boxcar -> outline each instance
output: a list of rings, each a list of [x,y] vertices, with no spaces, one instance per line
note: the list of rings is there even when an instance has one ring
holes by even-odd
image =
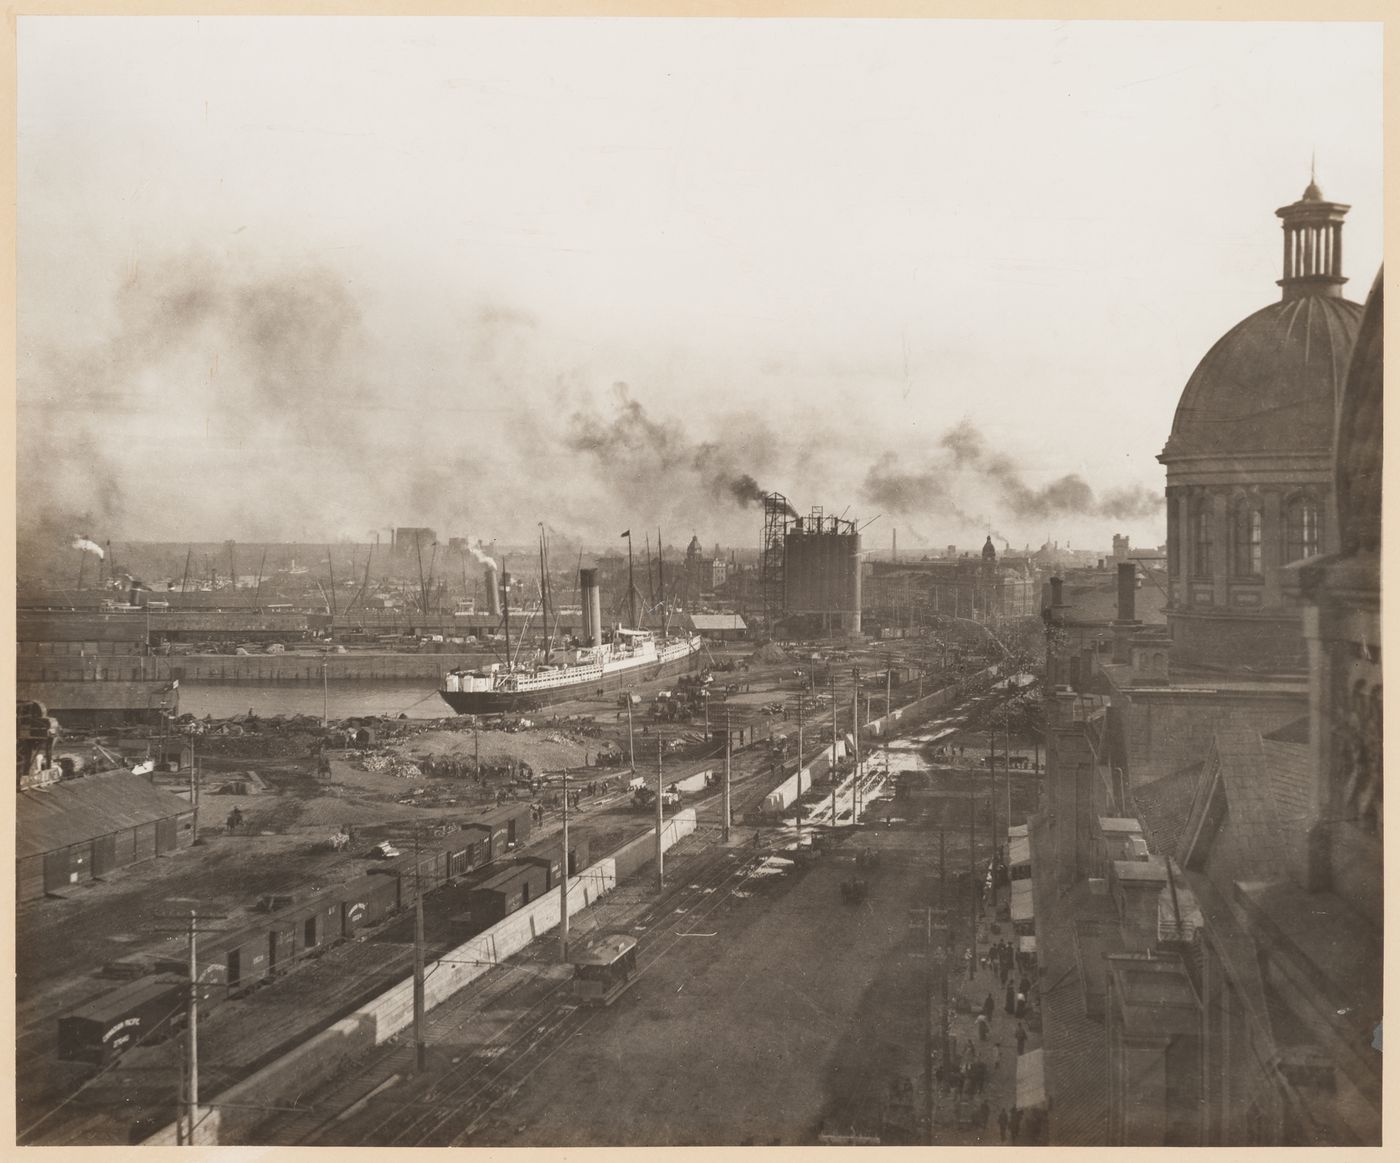
[[[557,887],[561,877],[561,858],[557,850],[554,854],[522,857],[522,862],[537,865],[545,872],[544,890],[548,891]]]
[[[489,824],[474,822],[464,825],[453,838],[449,850],[448,873],[450,878],[460,877],[489,863],[491,859],[491,848],[492,830]]]
[[[367,874],[349,882],[342,887],[340,899],[342,920],[341,931],[347,938],[363,927],[377,923],[398,907],[399,901],[400,882],[397,876]]]
[[[343,915],[341,907],[342,893],[338,890],[331,890],[316,895],[299,904],[294,905],[288,910],[295,939],[295,952],[298,959],[311,955],[341,939],[343,935]]]
[[[162,976],[154,979],[142,979],[108,993],[60,1018],[58,1025],[58,1057],[63,1060],[105,1065],[127,1049],[141,1042],[170,1035],[183,1024],[188,987],[184,979],[172,976]]]
[[[491,859],[498,861],[505,859],[510,852],[526,843],[531,835],[532,822],[529,803],[506,805],[482,814],[478,820],[491,828]]]
[[[522,863],[505,868],[470,891],[467,898],[472,924],[480,928],[488,927],[533,901],[545,892],[545,869],[536,863]]]

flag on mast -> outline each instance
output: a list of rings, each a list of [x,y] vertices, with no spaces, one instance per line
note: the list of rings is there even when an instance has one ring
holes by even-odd
[[[623,532],[619,537],[629,538],[630,540],[630,529]]]

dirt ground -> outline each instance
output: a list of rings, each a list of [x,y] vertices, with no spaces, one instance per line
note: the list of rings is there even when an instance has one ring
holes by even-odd
[[[918,943],[908,938],[908,909],[921,902],[922,872],[930,862],[925,833],[893,830],[868,833],[886,855],[863,904],[844,905],[838,885],[853,872],[854,850],[836,849],[807,868],[783,873],[750,898],[735,898],[702,926],[714,936],[696,938],[681,955],[662,958],[616,1005],[591,1024],[588,1036],[550,1058],[477,1141],[501,1146],[716,1145],[813,1143],[827,1122],[868,1122],[889,1079],[918,1074],[922,1010],[919,996],[893,967],[917,966]]]

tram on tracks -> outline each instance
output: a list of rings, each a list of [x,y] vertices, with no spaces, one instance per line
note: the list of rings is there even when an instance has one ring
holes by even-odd
[[[570,950],[569,961],[574,965],[573,994],[582,1004],[609,1006],[634,982],[637,972],[636,939],[624,934],[604,934],[591,937],[577,947]]]

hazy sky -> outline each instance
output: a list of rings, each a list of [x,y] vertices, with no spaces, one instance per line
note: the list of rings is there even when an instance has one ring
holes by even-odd
[[[1325,195],[1351,204],[1345,248],[1350,297],[1361,300],[1381,260],[1381,44],[1380,25],[329,18],[19,18],[20,526],[118,539],[359,537],[390,524],[431,524],[443,533],[528,541],[537,521],[611,545],[624,527],[666,525],[667,541],[758,543],[760,514],[743,503],[747,477],[808,507],[880,519],[866,534],[875,543],[978,545],[989,526],[1018,546],[1050,537],[1103,547],[1115,530],[1153,544],[1163,536],[1158,462],[1181,388],[1210,343],[1242,317],[1276,299],[1282,239],[1274,210],[1302,194],[1312,151]]]

